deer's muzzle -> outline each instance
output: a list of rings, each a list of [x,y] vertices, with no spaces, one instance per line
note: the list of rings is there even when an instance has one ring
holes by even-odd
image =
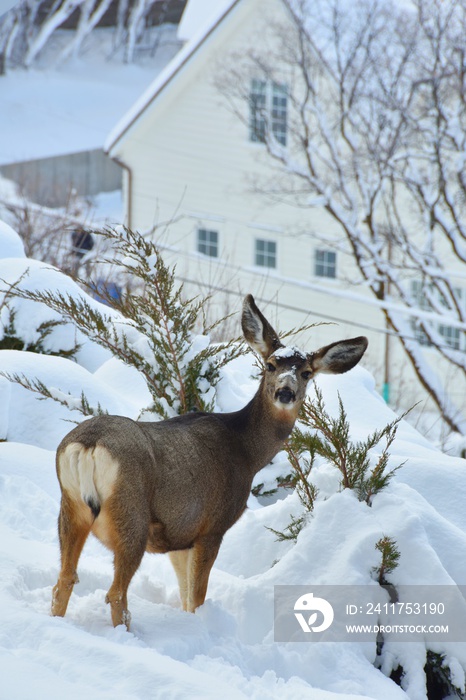
[[[295,392],[294,392],[288,387],[284,387],[277,390],[275,394],[275,399],[284,404],[288,404],[294,402],[296,398]]]

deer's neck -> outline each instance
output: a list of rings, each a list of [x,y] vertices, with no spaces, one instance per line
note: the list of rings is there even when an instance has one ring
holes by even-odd
[[[259,391],[247,406],[237,413],[240,428],[245,447],[248,454],[248,467],[254,474],[267,465],[282,448],[285,441],[292,432],[300,407],[277,409],[274,404],[264,399],[260,388]]]

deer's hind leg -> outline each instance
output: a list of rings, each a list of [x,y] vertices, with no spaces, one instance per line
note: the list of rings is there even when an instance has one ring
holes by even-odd
[[[114,627],[124,624],[129,631],[131,617],[127,602],[127,593],[130,582],[139,567],[145,551],[148,537],[149,516],[139,511],[138,517],[134,519],[134,513],[123,512],[122,502],[118,502],[117,498],[111,497],[107,503],[107,508],[103,509],[99,518],[103,516],[107,520],[106,527],[106,533],[114,555],[114,578],[106,597],[106,602],[110,604],[112,621]]]
[[[57,583],[53,589],[51,612],[53,616],[64,616],[67,608],[74,584],[78,582],[77,567],[79,558],[86,540],[90,532],[94,519],[91,509],[83,502],[73,500],[66,491],[63,491],[61,502],[58,524],[61,558],[61,569]]]

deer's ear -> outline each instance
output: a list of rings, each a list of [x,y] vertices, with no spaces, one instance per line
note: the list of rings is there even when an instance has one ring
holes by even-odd
[[[241,323],[244,336],[250,347],[261,356],[265,360],[272,355],[274,351],[283,346],[278,337],[279,336],[263,315],[256,305],[253,296],[249,294],[245,298],[243,303],[242,318]]]
[[[311,354],[308,358],[315,374],[319,372],[323,373],[338,374],[347,372],[355,366],[361,359],[368,345],[368,341],[366,337],[361,336],[353,339],[336,342],[322,348],[315,353]]]

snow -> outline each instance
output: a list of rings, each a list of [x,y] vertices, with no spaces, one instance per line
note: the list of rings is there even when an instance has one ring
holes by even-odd
[[[416,583],[466,585],[466,477],[465,460],[444,455],[403,420],[391,450],[390,467],[405,462],[386,489],[374,497],[372,507],[358,501],[353,491],[339,489],[339,474],[322,458],[313,469],[312,482],[320,489],[315,508],[296,543],[276,541],[270,527],[280,531],[302,510],[295,492],[266,506],[251,495],[248,510],[227,533],[211,575],[206,603],[194,615],[181,611],[175,575],[165,555],[146,555],[129,588],[132,629],[112,628],[105,594],[112,580],[112,554],[91,536],[78,563],[80,582],[76,585],[65,619],[50,617],[51,590],[58,576],[59,556],[56,526],[60,497],[54,462],[54,447],[81,415],[49,399],[43,400],[1,376],[0,381],[0,505],[0,666],[2,697],[26,700],[30,698],[116,700],[156,698],[249,700],[355,700],[362,697],[377,700],[425,700],[425,643],[386,643],[381,661],[383,672],[376,667],[376,643],[336,642],[302,644],[273,642],[273,598],[275,585],[356,584],[378,589],[370,570],[380,562],[375,543],[385,534],[396,540],[401,561],[390,577],[396,587]],[[38,377],[59,396],[80,397],[81,392],[108,411],[135,418],[150,398],[142,377],[83,338],[87,367],[65,358],[0,349],[0,371]],[[374,390],[374,378],[360,365],[345,375],[317,377],[328,412],[336,414],[340,395],[350,420],[352,439],[361,440],[396,417]],[[31,288],[56,288],[77,294],[74,283],[49,266],[25,258],[15,232],[0,225],[0,259],[1,276],[12,278],[29,266],[27,281]],[[242,356],[224,368],[217,398],[218,411],[238,410],[253,396],[258,384],[252,356]],[[432,649],[444,654],[459,687],[465,683],[466,643],[436,644]],[[16,299],[17,315],[25,334],[45,312]],[[286,467],[284,452],[272,464],[256,476],[258,481],[267,481]],[[405,670],[403,690],[387,677],[400,663]],[[64,336],[57,336],[51,343],[61,345]]]
[[[218,19],[232,4],[234,0],[188,0],[180,22],[178,26],[177,36],[182,41],[187,41],[193,38],[199,31],[203,31],[207,27],[213,26]]]
[[[302,359],[306,359],[306,355],[298,348],[294,346],[285,346],[280,348],[274,352],[274,357],[277,359],[288,359],[296,356],[297,357]]]
[[[16,4],[16,0],[0,0],[0,17],[9,10]]]
[[[33,69],[12,71],[0,77],[1,100],[0,121],[0,165],[102,148],[109,131],[124,114],[180,47],[176,39],[176,27],[165,25],[159,29],[162,33],[160,46],[154,58],[142,65],[131,64],[123,65],[108,59],[112,52],[111,32],[107,30],[95,30],[93,40],[97,37],[97,46],[87,55],[86,50],[79,59],[70,60],[53,67],[43,58],[44,67],[38,66]],[[63,41],[63,33],[56,32],[56,37],[52,43],[49,52],[57,53],[57,42]]]
[[[43,262],[31,259],[6,257],[0,259],[0,319],[5,326],[12,318],[15,334],[27,344],[35,344],[39,339],[39,327],[44,324],[62,322],[62,317],[44,304],[26,300],[20,300],[9,295],[8,290],[14,286],[17,290],[45,292],[51,289],[58,291],[65,296],[77,296],[82,292],[76,283],[57,269]],[[50,352],[71,351],[75,346],[83,344],[84,336],[69,323],[64,323],[53,328],[43,342],[44,349]],[[96,348],[92,350],[94,357],[86,358],[86,350],[77,350],[77,357],[81,356],[81,364],[95,370],[95,359],[100,357],[100,363],[109,356]],[[88,297],[88,303],[106,316],[116,318],[116,313],[102,304]],[[3,245],[4,237],[0,229],[0,246]],[[0,340],[4,337],[4,328],[0,328]]]
[[[0,236],[2,253],[2,257],[20,258],[25,256],[24,247],[21,239],[11,226],[0,220]]]

